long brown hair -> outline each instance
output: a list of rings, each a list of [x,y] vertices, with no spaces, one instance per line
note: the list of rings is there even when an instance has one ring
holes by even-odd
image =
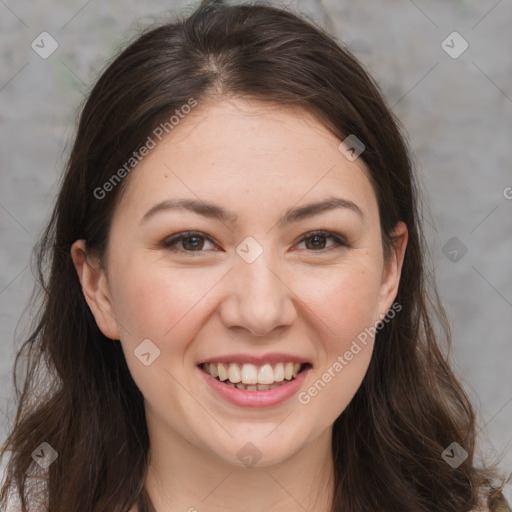
[[[227,6],[219,2],[203,2],[189,17],[149,29],[117,55],[95,84],[82,110],[77,133],[51,219],[40,240],[36,252],[42,301],[34,330],[17,353],[14,371],[18,407],[14,425],[3,447],[2,457],[11,452],[2,494],[4,505],[10,486],[18,491],[25,512],[26,501],[39,498],[51,512],[126,512],[137,502],[143,511],[151,508],[144,486],[148,460],[149,441],[142,396],[130,374],[119,342],[102,335],[86,303],[70,254],[72,243],[85,238],[89,249],[104,255],[112,216],[123,187],[122,181],[105,195],[105,185],[157,128],[192,97],[198,102],[230,96],[262,100],[283,107],[299,107],[315,115],[341,140],[353,133],[366,147],[361,156],[369,171],[378,201],[385,256],[392,250],[392,229],[400,219],[407,224],[409,236],[397,298],[402,310],[377,333],[374,351],[365,379],[353,399],[333,425],[332,448],[335,467],[334,512],[378,511],[461,512],[477,508],[479,492],[491,486],[496,471],[475,466],[476,426],[474,410],[449,365],[442,345],[450,346],[450,328],[436,292],[427,275],[418,191],[407,146],[398,124],[371,77],[344,46],[319,27],[289,11],[263,4]],[[57,462],[50,465],[46,474],[34,461],[31,454],[45,441],[58,453]],[[440,455],[454,441],[469,453],[460,467],[452,468]],[[24,358],[26,365],[22,374],[18,367]]]

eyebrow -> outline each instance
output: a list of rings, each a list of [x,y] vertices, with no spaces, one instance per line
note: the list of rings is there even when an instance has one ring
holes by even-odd
[[[188,210],[203,216],[221,221],[234,223],[237,221],[238,215],[217,205],[198,200],[181,198],[183,199],[172,199],[163,201],[150,208],[142,218],[141,223],[147,222],[152,217],[158,213],[170,210]],[[302,206],[289,209],[277,223],[279,225],[284,225],[300,221],[327,211],[339,208],[348,209],[358,214],[364,222],[365,216],[361,209],[352,201],[346,199],[334,197],[330,197],[324,200]]]

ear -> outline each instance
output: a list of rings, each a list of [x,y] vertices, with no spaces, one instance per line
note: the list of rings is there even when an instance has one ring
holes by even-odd
[[[119,339],[119,329],[115,316],[107,279],[104,269],[101,268],[98,258],[88,254],[85,240],[78,240],[71,246],[71,256],[81,284],[85,299],[95,318],[97,324],[102,333],[109,338],[115,340]]]
[[[408,232],[406,224],[401,221],[396,224],[392,234],[393,245],[391,248],[391,255],[389,261],[384,263],[379,302],[379,320],[384,317],[391,306],[398,292],[399,283],[408,239]]]

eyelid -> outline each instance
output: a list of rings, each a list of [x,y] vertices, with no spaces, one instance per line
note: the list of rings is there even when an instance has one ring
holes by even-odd
[[[310,250],[307,252],[324,254],[334,249],[345,248],[350,248],[351,246],[346,240],[344,236],[335,232],[320,229],[306,232],[296,241],[294,245],[304,242],[306,240],[315,236],[321,236],[330,239],[334,242],[334,246],[316,251]],[[175,251],[173,252],[190,254],[194,256],[198,256],[205,251],[189,251],[176,248],[177,243],[181,242],[183,239],[195,237],[203,238],[208,241],[216,245],[218,245],[211,237],[202,232],[196,231],[187,231],[178,233],[167,238],[160,244],[165,248]]]

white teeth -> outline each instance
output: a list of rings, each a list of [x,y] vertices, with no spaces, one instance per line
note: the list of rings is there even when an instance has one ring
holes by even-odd
[[[291,380],[293,375],[293,366],[294,366],[292,362],[287,362],[284,368],[284,378],[287,380]]]
[[[258,370],[256,366],[252,364],[243,364],[241,372],[241,376],[243,384],[258,384]]]
[[[218,366],[218,376],[221,381],[226,381],[228,378],[228,373],[226,369],[222,363],[219,363]]]
[[[274,372],[271,365],[269,364],[265,364],[259,368],[258,375],[258,383],[261,384],[272,384],[274,381]]]
[[[229,381],[236,384],[237,383],[241,382],[241,371],[239,365],[235,363],[232,363],[229,365],[228,374]]]
[[[240,383],[235,385],[236,388],[244,390],[256,390],[260,391],[264,390],[268,390],[272,387],[266,384],[248,385],[247,385]],[[274,386],[277,387],[279,386]]]
[[[300,363],[286,362],[279,362],[274,365],[267,363],[259,366],[249,363],[245,363],[241,365],[237,363],[203,363],[202,368],[213,377],[240,389],[251,390],[263,390],[272,389],[279,386],[282,381],[289,381],[296,377],[299,373],[302,365]]]
[[[283,363],[277,363],[274,370],[274,378],[275,382],[282,382],[284,379],[284,367]]]

